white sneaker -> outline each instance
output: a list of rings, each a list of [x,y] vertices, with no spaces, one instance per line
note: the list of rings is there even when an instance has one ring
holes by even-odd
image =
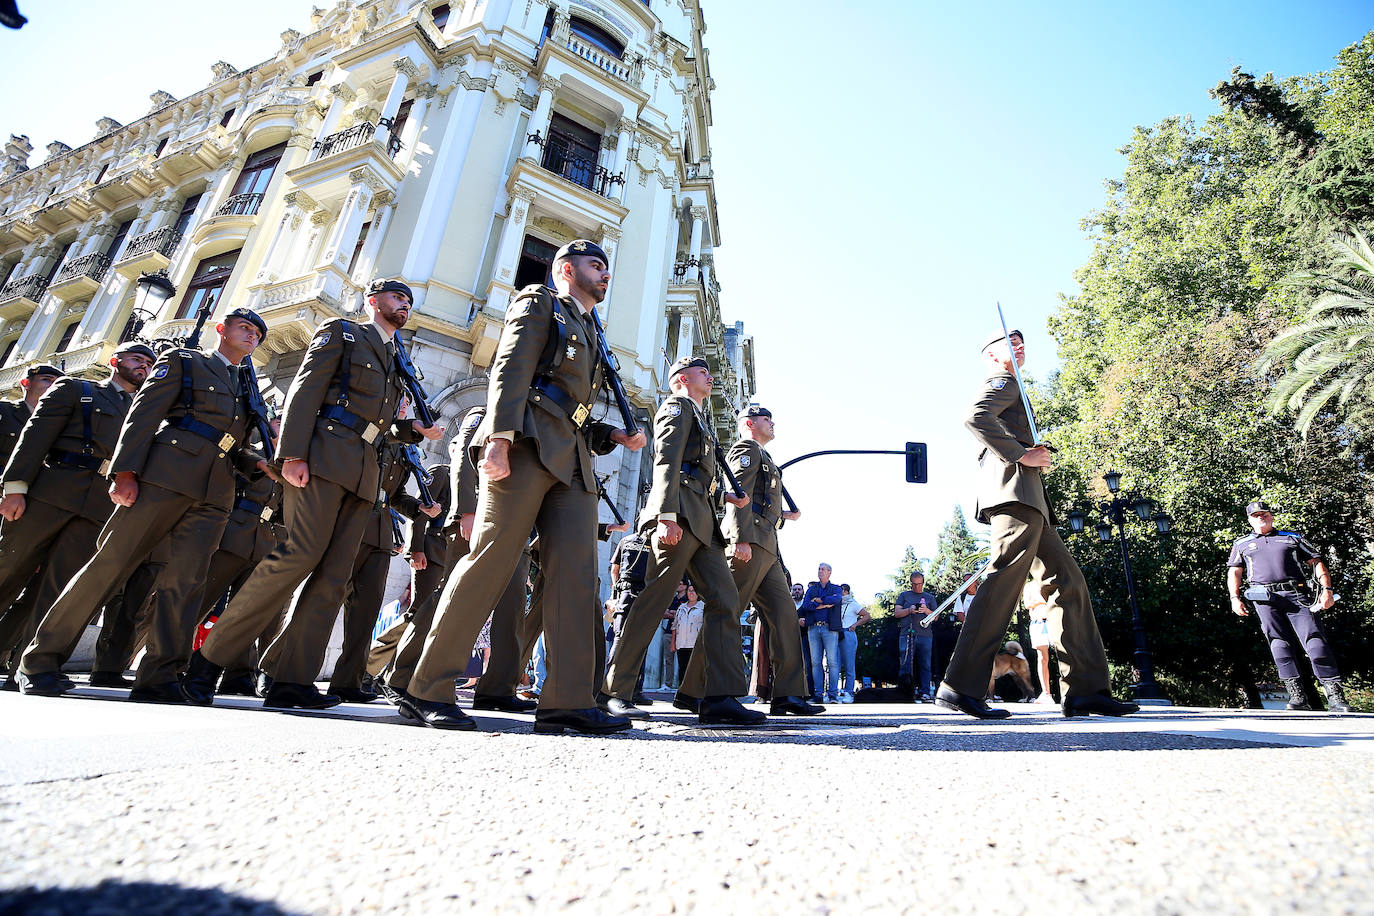
[[[847,693],[842,693],[838,701],[842,704],[850,704],[854,703],[854,695]]]
[[[1034,701],[1034,703],[1044,705],[1055,705],[1055,701],[1051,693],[1045,692],[1038,696]]]

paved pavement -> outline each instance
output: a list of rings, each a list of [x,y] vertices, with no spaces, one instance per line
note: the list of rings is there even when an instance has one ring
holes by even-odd
[[[697,729],[692,716],[655,704],[656,720],[630,734],[605,738],[534,736],[525,717],[478,713],[479,733],[438,733],[403,723],[389,707],[348,705],[319,715],[264,712],[249,700],[219,700],[215,709],[144,706],[115,701],[119,692],[85,688],[63,699],[0,696],[0,913],[247,913],[650,912],[850,913],[859,911],[967,913],[1374,913],[1374,717],[1153,707],[1127,719],[1064,720],[1055,709],[1017,705],[1012,720],[984,723],[928,706],[843,706],[815,720],[792,720],[745,733]]]

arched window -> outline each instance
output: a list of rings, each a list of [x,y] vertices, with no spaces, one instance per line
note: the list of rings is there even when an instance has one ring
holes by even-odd
[[[608,31],[588,21],[573,16],[570,21],[570,32],[585,41],[619,59],[623,58],[625,47],[617,38]]]

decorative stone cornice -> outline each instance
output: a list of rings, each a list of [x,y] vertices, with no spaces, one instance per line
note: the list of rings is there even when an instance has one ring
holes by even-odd
[[[341,82],[334,85],[329,88],[330,94],[339,99],[345,103],[351,103],[357,98],[357,94],[355,90],[346,83]]]
[[[545,75],[541,75],[538,81],[539,89],[542,95],[543,92],[556,93],[561,87],[561,81],[556,77]]]
[[[417,79],[420,74],[419,68],[411,61],[409,57],[403,57],[396,60],[392,63],[393,68],[400,74],[404,74],[408,79],[413,80]]]
[[[357,168],[349,171],[349,178],[352,183],[361,185],[373,194],[386,190],[386,186],[379,177],[368,168]]]
[[[434,83],[427,82],[419,84],[415,88],[415,94],[416,98],[432,99],[436,95],[438,88]]]
[[[211,84],[237,76],[240,72],[233,65],[221,60],[212,65],[213,79]]]
[[[158,90],[151,94],[150,98],[152,105],[150,109],[150,113],[156,112],[173,104],[176,102],[176,97],[166,91]]]
[[[288,207],[294,207],[305,212],[312,212],[320,206],[309,195],[302,191],[297,190],[284,195],[283,200]]]

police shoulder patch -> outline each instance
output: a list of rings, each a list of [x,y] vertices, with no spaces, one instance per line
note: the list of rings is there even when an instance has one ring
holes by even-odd
[[[740,460],[740,464],[741,468],[745,468],[749,467],[751,463],[751,459],[749,455],[746,454],[741,456]]]
[[[155,368],[151,374],[151,377],[155,379],[165,378],[168,373],[169,369],[168,365],[164,364]]]
[[[992,390],[1002,390],[1006,385],[1008,379],[1002,378],[998,378],[990,380],[989,385]]]

